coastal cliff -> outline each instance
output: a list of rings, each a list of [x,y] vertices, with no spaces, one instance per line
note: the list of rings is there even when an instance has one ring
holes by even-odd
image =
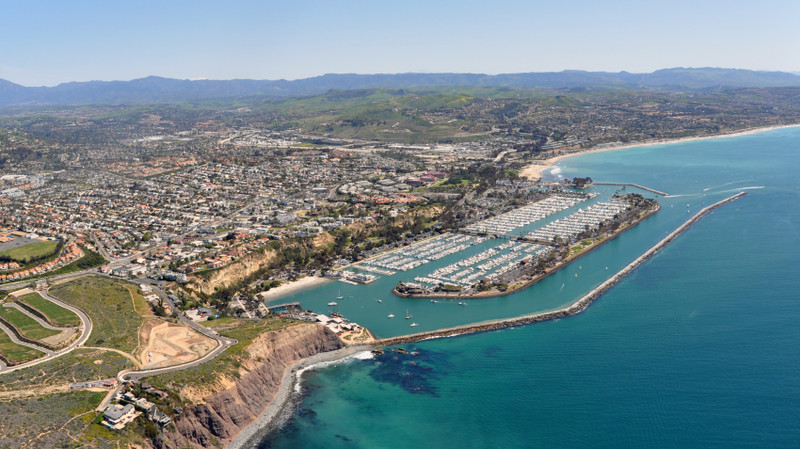
[[[201,388],[188,388],[181,390],[182,397],[190,403],[175,422],[175,429],[164,434],[154,446],[158,448],[200,448],[223,447],[242,430],[255,421],[272,401],[278,393],[285,370],[295,362],[319,353],[335,350],[343,346],[339,339],[324,326],[310,324],[293,326],[279,331],[267,332],[255,338],[242,354],[240,370],[231,376],[221,376],[215,385],[205,385]]]
[[[275,251],[267,251],[263,253],[259,252],[253,252],[248,254],[237,261],[215,271],[211,272],[207,279],[199,278],[195,278],[190,282],[190,287],[205,294],[213,294],[218,287],[226,286],[245,278],[250,275],[264,269],[271,263],[275,256]]]

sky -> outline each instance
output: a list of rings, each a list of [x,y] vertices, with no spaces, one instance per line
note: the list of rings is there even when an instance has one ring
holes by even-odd
[[[330,73],[464,72],[488,74],[571,70],[647,72],[670,67],[717,67],[800,72],[800,2],[796,0],[671,0],[527,0],[426,0],[317,1],[303,0],[213,0],[135,0],[2,0],[0,11],[0,78],[26,86],[51,86],[70,81],[129,80],[152,75],[183,79],[298,79]]]

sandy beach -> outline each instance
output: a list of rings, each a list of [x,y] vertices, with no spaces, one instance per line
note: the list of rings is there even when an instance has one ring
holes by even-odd
[[[311,288],[332,281],[323,277],[307,276],[294,281],[283,281],[280,286],[272,288],[269,290],[261,294],[262,300],[270,300],[293,293]]]
[[[372,346],[364,345],[351,345],[338,350],[318,354],[295,363],[285,370],[279,390],[273,400],[256,420],[243,430],[227,445],[225,449],[246,449],[256,447],[259,441],[283,422],[283,417],[287,417],[291,412],[289,405],[292,394],[298,381],[298,375],[302,375],[303,371],[315,365],[322,365],[337,362],[360,352],[372,350]]]
[[[613,146],[598,148],[592,148],[584,150],[577,150],[555,155],[547,159],[537,161],[527,166],[520,171],[520,176],[532,180],[539,180],[542,176],[542,172],[553,167],[560,161],[567,158],[585,154],[621,150],[637,147],[672,144],[709,139],[732,137],[758,133],[770,130],[800,126],[800,124],[793,125],[782,125],[756,128],[729,133],[711,136],[691,137],[676,139],[645,141]]]
[[[243,430],[227,445],[225,449],[253,449],[268,434],[282,425],[292,412],[291,401],[299,377],[303,371],[316,365],[321,366],[339,361],[358,353],[372,349],[370,345],[352,345],[338,350],[319,354],[299,361],[286,368],[277,394],[261,415],[256,420]],[[524,168],[519,175],[532,179],[540,179],[543,171],[552,167],[563,159],[588,153],[621,150],[636,147],[659,145],[707,139],[738,136],[800,125],[786,125],[751,129],[722,135],[655,141],[650,141],[558,154],[548,159],[536,162]],[[565,310],[574,310],[578,312],[596,298],[598,292],[608,287],[607,283],[614,282],[623,276],[642,260],[646,260],[666,242],[670,240],[704,212],[700,212],[663,241],[652,248],[638,259]],[[282,285],[267,292],[266,299],[272,299],[326,282],[329,280],[312,276]],[[549,312],[530,316],[537,319],[554,312]],[[719,203],[730,201],[730,198]]]

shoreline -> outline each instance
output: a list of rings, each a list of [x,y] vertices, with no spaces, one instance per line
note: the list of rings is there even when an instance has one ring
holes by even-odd
[[[541,312],[510,318],[494,320],[376,340],[366,345],[352,345],[333,351],[318,354],[298,361],[285,369],[278,392],[270,403],[257,419],[243,429],[226,445],[224,449],[252,449],[271,432],[280,427],[284,422],[280,418],[289,416],[291,401],[299,376],[307,369],[341,361],[359,352],[368,351],[372,347],[388,346],[411,343],[430,339],[451,337],[503,329],[510,327],[558,319],[578,314],[585,310],[604,293],[639,266],[665,247],[708,213],[728,203],[745,196],[746,192],[741,192],[702,209],[657,243],[620,270],[573,303],[557,310],[546,312]]]
[[[272,300],[316,286],[326,283],[331,280],[322,277],[312,276],[307,276],[294,281],[282,281],[281,285],[270,289],[260,294],[262,301]]]
[[[706,136],[688,137],[631,143],[599,148],[591,148],[576,150],[568,153],[558,154],[542,160],[527,165],[520,171],[519,176],[533,181],[537,180],[541,180],[543,171],[553,168],[560,161],[568,158],[588,154],[629,149],[639,147],[643,147],[681,143],[703,140],[742,136],[779,129],[796,127],[800,127],[800,123],[790,125],[777,125],[753,128],[715,135]]]
[[[246,449],[255,447],[270,433],[278,428],[282,423],[280,418],[289,416],[286,412],[290,411],[291,400],[296,394],[296,387],[299,381],[299,377],[306,371],[314,368],[340,362],[360,352],[372,350],[370,345],[351,345],[332,351],[320,353],[304,359],[300,359],[291,365],[286,367],[278,391],[275,396],[259,417],[244,428],[226,445],[224,449]]]
[[[515,326],[560,319],[580,313],[586,309],[605,292],[629,274],[640,265],[648,260],[710,212],[728,203],[745,196],[746,192],[740,192],[702,209],[657,243],[620,270],[574,302],[559,309],[509,318],[492,320],[406,335],[386,338],[373,342],[373,346],[388,346],[412,343],[425,340],[458,336],[503,329]]]

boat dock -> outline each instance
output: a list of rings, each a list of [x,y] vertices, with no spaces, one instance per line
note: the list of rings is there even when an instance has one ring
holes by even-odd
[[[667,236],[622,269],[569,306],[555,311],[543,312],[513,318],[494,320],[442,329],[401,336],[382,339],[371,342],[372,346],[387,346],[411,343],[434,338],[440,338],[488,331],[545,321],[555,320],[580,313],[605,292],[644,262],[649,259],[706,214],[723,205],[745,196],[746,192],[739,193],[704,208],[690,218]]]
[[[518,235],[503,233],[482,233],[470,230],[459,230],[458,233],[462,234],[493,238],[510,240],[530,243],[548,246],[555,246],[554,242],[551,240],[545,240],[533,237],[529,235]]]

